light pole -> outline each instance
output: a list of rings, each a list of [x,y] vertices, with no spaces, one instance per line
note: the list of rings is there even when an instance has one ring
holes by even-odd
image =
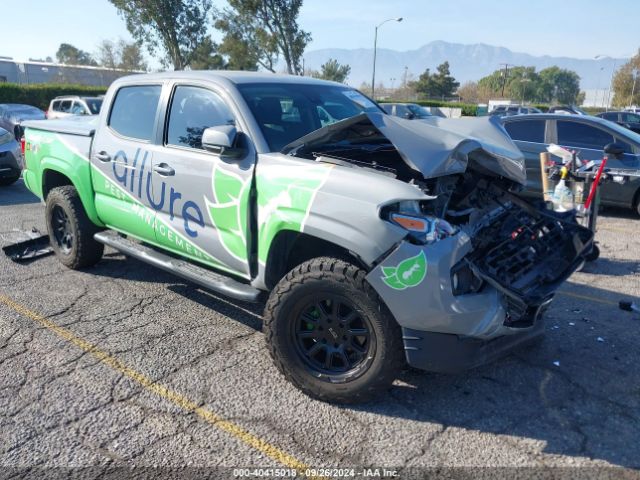
[[[371,89],[371,97],[375,102],[375,81],[376,67],[377,47],[377,43],[378,29],[384,24],[391,21],[401,22],[403,19],[401,16],[396,18],[390,18],[382,22],[375,27],[374,43],[373,62],[372,82]]]

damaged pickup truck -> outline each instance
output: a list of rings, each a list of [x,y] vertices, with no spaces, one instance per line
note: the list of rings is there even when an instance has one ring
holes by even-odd
[[[489,119],[410,121],[386,115],[373,101],[347,86],[307,78],[254,73],[193,71],[131,76],[112,83],[98,119],[26,122],[24,182],[46,202],[46,219],[52,246],[61,262],[71,268],[85,268],[99,262],[106,245],[206,288],[245,301],[256,301],[269,291],[264,313],[264,331],[275,365],[293,384],[311,396],[328,401],[361,402],[389,386],[405,363],[429,371],[456,372],[485,362],[542,334],[541,318],[559,285],[579,267],[592,245],[592,232],[577,225],[570,213],[558,214],[520,199],[515,194],[526,182],[522,156],[498,123]]]

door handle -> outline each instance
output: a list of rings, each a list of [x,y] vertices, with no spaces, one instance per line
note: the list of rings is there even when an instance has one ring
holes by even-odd
[[[157,165],[154,165],[153,170],[157,173],[162,176],[171,176],[175,175],[175,171],[172,167],[165,163],[161,163]]]
[[[99,151],[101,152],[97,152],[94,156],[96,159],[102,162],[109,162],[111,161],[111,157],[108,153],[104,151]]]

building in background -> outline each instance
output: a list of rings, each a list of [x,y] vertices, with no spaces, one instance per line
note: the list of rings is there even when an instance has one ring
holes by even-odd
[[[10,58],[0,57],[0,82],[7,82],[23,84],[53,83],[108,87],[117,78],[136,72],[100,67],[68,65],[54,63],[33,61],[23,62],[16,61]]]

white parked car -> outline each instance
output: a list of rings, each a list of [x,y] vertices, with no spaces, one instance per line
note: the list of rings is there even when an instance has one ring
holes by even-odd
[[[102,97],[59,96],[55,98],[51,101],[47,112],[47,119],[63,118],[73,115],[95,115],[99,114],[103,99]]]

